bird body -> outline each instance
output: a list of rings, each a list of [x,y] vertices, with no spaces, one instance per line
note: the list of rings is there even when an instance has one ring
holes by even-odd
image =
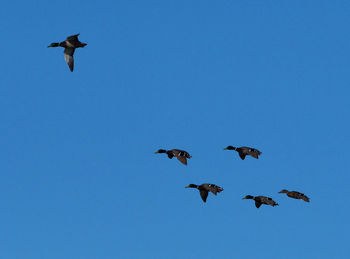
[[[205,184],[198,185],[194,184],[191,184],[185,187],[186,188],[195,188],[199,190],[201,198],[202,198],[203,202],[206,202],[209,192],[211,192],[215,195],[217,195],[217,193],[219,193],[223,191],[223,188],[218,186],[214,184],[205,183]]]
[[[71,72],[73,72],[74,68],[74,60],[73,56],[76,48],[82,48],[86,46],[88,44],[80,42],[78,39],[79,34],[77,34],[75,35],[69,36],[65,41],[58,43],[53,43],[48,46],[49,47],[62,47],[65,49],[64,52],[64,57],[67,64]]]
[[[154,153],[157,153],[155,154],[161,153],[165,153],[167,154],[169,159],[173,159],[171,158],[176,157],[182,164],[187,165],[187,157],[189,160],[192,156],[187,152],[183,150],[178,149],[174,149],[168,150],[160,149]]]
[[[258,150],[254,148],[248,147],[242,146],[244,147],[237,147],[229,146],[224,149],[225,150],[234,150],[238,152],[241,159],[244,160],[247,155],[249,155],[257,159],[259,158],[259,154],[260,155],[263,153]]]
[[[296,199],[300,199],[306,201],[304,202],[308,202],[310,201],[309,196],[308,198],[305,194],[295,191],[289,191],[284,189],[279,192],[280,193],[286,193],[288,197]]]
[[[243,198],[244,199],[253,199],[255,201],[255,205],[258,209],[262,204],[273,206],[278,206],[279,204],[275,202],[272,198],[264,196],[254,196],[248,195]]]

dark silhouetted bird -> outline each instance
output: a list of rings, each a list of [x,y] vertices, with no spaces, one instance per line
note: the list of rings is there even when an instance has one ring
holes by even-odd
[[[176,149],[169,150],[159,149],[159,150],[155,152],[155,154],[162,153],[166,153],[168,155],[169,159],[173,159],[171,158],[176,157],[179,161],[185,165],[187,165],[187,157],[189,160],[192,156],[187,152],[182,150]]]
[[[193,184],[191,184],[185,187],[186,188],[195,188],[199,190],[200,194],[201,197],[204,202],[206,202],[209,191],[210,193],[211,191],[214,195],[218,195],[216,194],[219,193],[223,191],[223,188],[220,187],[214,184],[210,184],[206,183],[207,184],[202,184],[198,186],[199,185]]]
[[[292,197],[291,198],[304,200],[305,202],[309,202],[310,200],[305,194],[295,191],[289,191],[284,189],[279,192],[280,193],[286,193],[288,197]]]
[[[263,196],[254,196],[248,195],[241,199],[253,199],[255,202],[255,206],[258,208],[263,204],[274,206],[278,206],[279,204],[275,202],[272,198]]]
[[[239,148],[231,146],[229,146],[224,149],[225,150],[234,150],[238,152],[241,159],[244,160],[247,154],[257,159],[259,158],[259,154],[260,155],[263,153],[258,150],[254,148],[246,147],[239,147]]]
[[[81,43],[78,39],[79,34],[74,35],[70,36],[64,41],[59,43],[53,43],[48,46],[49,47],[62,47],[65,49],[64,52],[64,57],[66,62],[69,67],[70,71],[73,72],[74,66],[74,60],[73,56],[76,48],[82,48],[86,46],[88,44],[84,43]]]

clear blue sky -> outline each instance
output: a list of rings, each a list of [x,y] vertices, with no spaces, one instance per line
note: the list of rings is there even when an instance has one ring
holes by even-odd
[[[141,258],[349,258],[350,204],[349,148],[350,42],[350,1],[181,1],[25,1],[5,1],[0,11],[2,54],[0,85],[0,145],[0,198],[1,210],[0,259]],[[61,48],[46,48],[50,43],[64,40],[68,36],[80,32],[81,41],[89,44],[75,53],[75,70],[72,74],[66,66]],[[177,161],[153,153],[160,148],[178,148],[187,150],[193,157],[186,168]],[[216,197],[210,194],[206,205],[201,201],[198,191],[184,188],[188,184],[214,183],[225,189]],[[259,161],[249,157],[243,162],[236,153],[222,150],[228,145],[256,147],[263,152]],[[272,196],[281,206],[256,209],[252,201],[240,199],[247,194]],[[304,192],[311,198],[310,204],[276,193],[284,188]]]

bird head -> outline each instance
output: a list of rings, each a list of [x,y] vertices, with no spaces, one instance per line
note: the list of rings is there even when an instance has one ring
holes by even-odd
[[[198,186],[194,184],[189,184],[189,185],[184,188],[197,188]]]
[[[58,47],[59,45],[59,43],[52,43],[47,47]]]
[[[162,153],[166,153],[166,150],[162,149],[159,149],[159,150],[155,152],[155,154]]]

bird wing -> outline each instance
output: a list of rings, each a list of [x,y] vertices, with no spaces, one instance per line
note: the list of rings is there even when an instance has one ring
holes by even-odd
[[[309,198],[304,194],[296,191],[291,191],[287,193],[287,196],[291,198],[297,199],[301,199],[307,202],[309,202]]]
[[[247,154],[245,154],[241,152],[239,152],[239,155],[242,160],[244,160],[246,155]]]
[[[74,66],[74,60],[73,56],[74,54],[75,48],[65,48],[64,53],[64,57],[66,62],[69,67],[71,72],[73,72]]]
[[[214,195],[218,195],[216,194],[219,193],[224,190],[223,189],[223,188],[220,187],[213,184],[208,184],[208,191],[212,192]]]
[[[187,165],[187,161],[186,157],[177,155],[178,156],[176,156],[179,161],[185,165]]]
[[[181,151],[180,154],[181,155],[187,158],[191,158],[192,157],[189,153],[185,151]]]
[[[172,152],[167,152],[168,158],[171,159],[175,156],[174,155]]]
[[[277,204],[273,199],[269,197],[264,197],[263,195],[262,200],[262,202],[268,205],[274,206],[278,206],[278,202]]]
[[[78,35],[79,37],[80,33],[70,36],[68,36],[66,40],[71,41],[78,40]]]
[[[175,155],[176,157],[179,161],[185,165],[187,165],[186,153],[188,152],[182,150],[176,149],[172,149],[171,151],[174,157]]]
[[[256,208],[259,208],[262,204],[263,203],[257,200],[255,200],[255,204]]]
[[[296,191],[294,192],[297,199],[298,198],[304,200],[305,202],[309,202],[309,198],[303,193],[297,192]]]
[[[258,153],[260,152],[257,152],[254,150],[248,154],[252,155],[251,156],[257,159],[258,159],[260,154]]]
[[[188,152],[183,150],[177,149],[172,149],[171,151],[175,154],[173,155],[179,156],[177,155],[182,156],[183,156],[187,158],[191,158],[191,157]]]
[[[200,190],[200,195],[203,201],[206,202],[208,195],[208,191],[204,190]]]

